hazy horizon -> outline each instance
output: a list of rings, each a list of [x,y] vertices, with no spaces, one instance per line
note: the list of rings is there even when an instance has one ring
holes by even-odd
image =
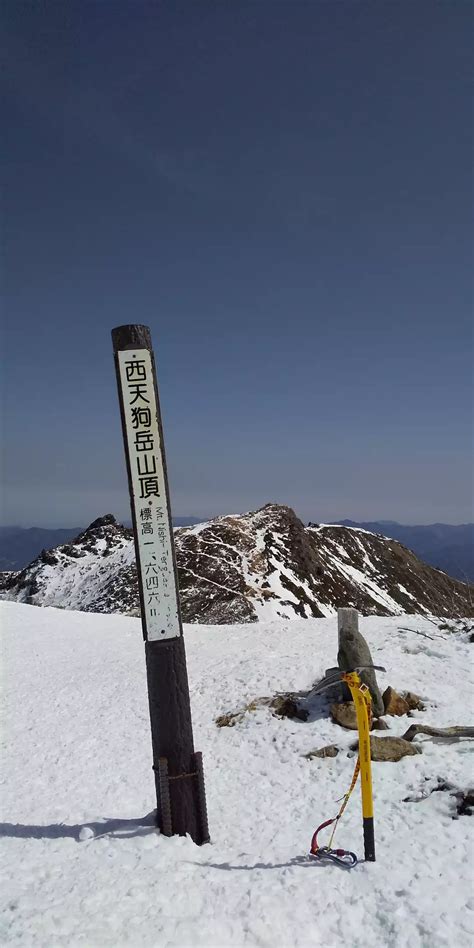
[[[473,524],[474,520],[468,520],[457,523],[442,521],[413,521],[413,523],[404,522],[385,517],[357,517],[349,515],[328,519],[311,516],[303,516],[296,506],[294,511],[302,522],[306,523],[310,521],[320,523],[340,523],[346,520],[351,520],[355,522],[376,522],[380,524],[395,524],[401,526],[464,526]],[[80,523],[47,522],[7,523],[1,525],[1,529],[58,529],[84,529],[97,519],[111,513],[120,524],[131,525],[131,512],[120,517],[112,510],[105,510],[86,522]],[[233,515],[241,515],[252,511],[249,510],[238,510],[234,509],[220,514],[213,514],[201,516],[194,513],[185,514],[172,512],[173,518],[195,520],[199,522],[206,522],[218,516]]]

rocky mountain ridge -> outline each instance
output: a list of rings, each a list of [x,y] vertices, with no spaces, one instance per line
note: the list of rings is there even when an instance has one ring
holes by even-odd
[[[394,615],[404,613],[420,613],[447,616],[473,615],[472,588],[425,564],[398,542],[359,528],[321,524],[305,527],[290,508],[272,503],[256,511],[241,515],[219,517],[208,522],[176,529],[175,536],[183,621],[220,624],[284,618],[289,619],[329,616],[341,606],[353,606],[362,614]],[[117,523],[111,514],[96,520],[71,542],[43,552],[22,571],[8,574],[0,585],[0,597],[43,606],[54,606],[82,611],[139,614],[139,603],[132,531]]]
[[[417,556],[425,562],[464,582],[470,583],[474,582],[474,523],[469,523],[454,525],[439,523],[423,525],[405,525],[390,521],[358,522],[344,519],[338,522],[343,526],[357,527],[398,540],[402,544],[415,552]]]

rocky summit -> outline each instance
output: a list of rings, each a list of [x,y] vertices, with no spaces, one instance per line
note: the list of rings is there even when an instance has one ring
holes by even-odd
[[[303,525],[291,508],[270,503],[257,511],[241,515],[219,517],[211,521],[177,529],[175,535],[183,621],[221,624],[275,619],[294,619],[329,616],[342,606],[355,608],[363,615],[395,615],[405,613],[420,613],[450,617],[473,615],[473,588],[424,563],[398,542],[360,528],[319,524]],[[118,524],[112,514],[97,519],[71,542],[43,552],[22,571],[3,575],[0,598],[40,605],[94,612],[140,614],[132,531]]]

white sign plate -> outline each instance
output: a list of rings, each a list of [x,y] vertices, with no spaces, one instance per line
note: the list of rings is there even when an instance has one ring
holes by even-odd
[[[131,472],[133,500],[137,530],[146,624],[148,640],[153,641],[178,637],[181,633],[178,614],[177,595],[165,484],[162,451],[157,416],[157,408],[150,352],[146,349],[119,350],[118,358]]]

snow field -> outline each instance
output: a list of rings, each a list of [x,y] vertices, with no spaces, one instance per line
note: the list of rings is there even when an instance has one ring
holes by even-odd
[[[348,871],[307,859],[312,832],[319,823],[337,813],[338,801],[349,785],[355,760],[341,752],[337,758],[305,760],[302,754],[331,742],[347,748],[356,735],[331,723],[323,699],[306,722],[275,718],[265,707],[249,714],[233,728],[216,728],[215,717],[227,711],[237,711],[253,698],[281,691],[307,689],[337,658],[336,618],[272,622],[238,626],[187,626],[185,631],[196,749],[203,751],[212,844],[198,848],[188,839],[160,837],[149,823],[154,797],[143,646],[139,620],[115,615],[93,615],[0,602],[3,656],[2,891],[1,943],[28,946],[281,946],[392,946],[396,948],[463,948],[472,945],[473,921],[471,822],[465,815],[453,821],[454,799],[446,792],[437,792],[418,802],[403,803],[405,796],[420,797],[441,779],[465,790],[472,781],[471,742],[446,744],[422,740],[423,753],[396,763],[373,763],[377,862]],[[402,734],[415,719],[437,726],[470,723],[469,692],[470,646],[462,637],[441,632],[423,617],[364,618],[360,625],[371,646],[374,662],[388,668],[378,683],[420,693],[428,707],[411,718],[391,719],[391,734]],[[360,799],[357,787],[338,830],[335,843],[363,855]],[[398,630],[400,625],[435,637],[431,639]]]

